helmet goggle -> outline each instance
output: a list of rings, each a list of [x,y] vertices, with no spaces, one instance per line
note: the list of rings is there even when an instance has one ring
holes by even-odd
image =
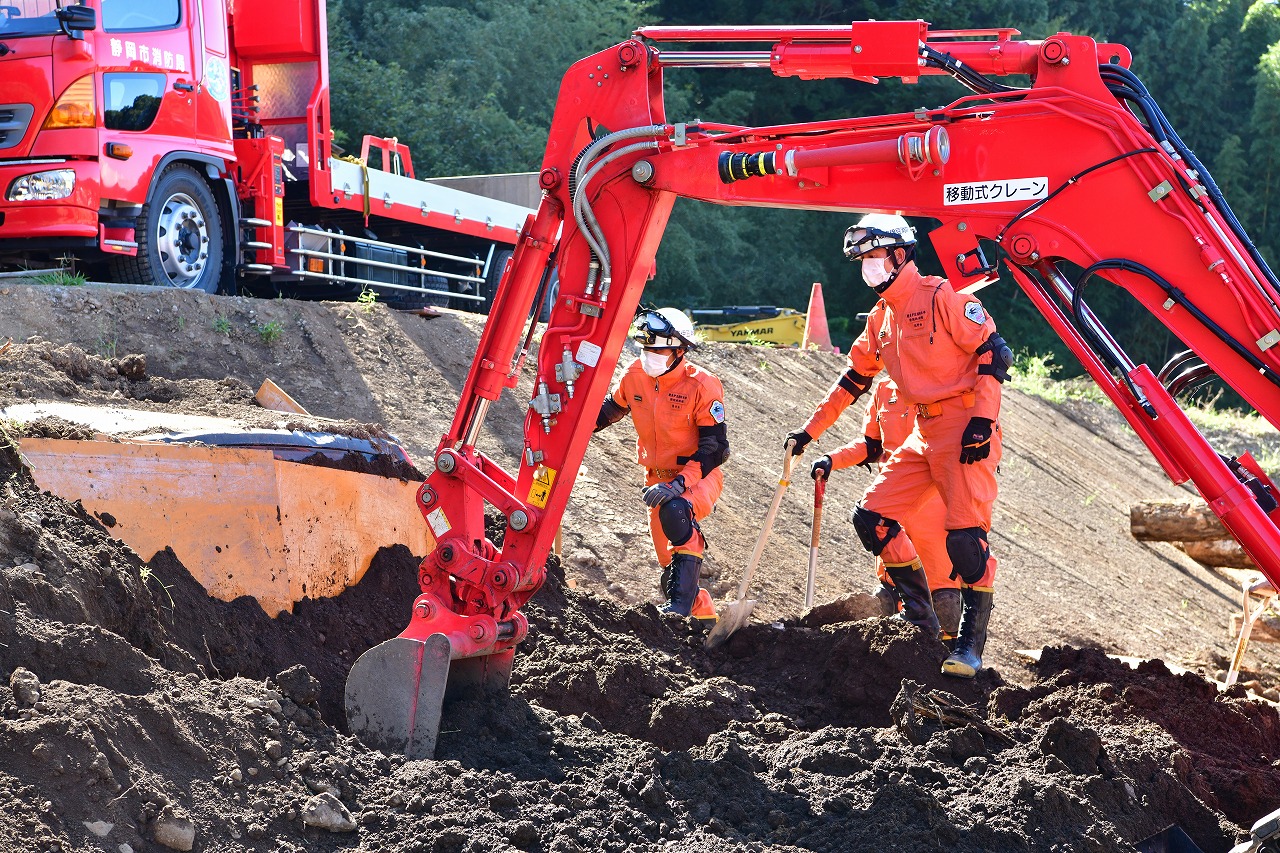
[[[637,319],[631,336],[641,347],[649,349],[671,349],[692,347],[692,343],[679,333],[670,321],[655,311],[646,311]]]
[[[850,261],[858,261],[866,254],[876,249],[882,248],[890,250],[894,248],[906,248],[914,245],[914,240],[897,232],[891,232],[869,227],[855,225],[848,228],[844,234],[843,252]]]

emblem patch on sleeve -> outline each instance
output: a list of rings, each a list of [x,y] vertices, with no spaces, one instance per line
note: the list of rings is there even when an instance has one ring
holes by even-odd
[[[968,302],[964,308],[964,313],[965,317],[976,324],[982,325],[986,319],[985,313],[980,303],[976,302]]]
[[[718,400],[713,402],[710,408],[710,413],[713,419],[717,423],[724,423],[725,413],[723,403]]]

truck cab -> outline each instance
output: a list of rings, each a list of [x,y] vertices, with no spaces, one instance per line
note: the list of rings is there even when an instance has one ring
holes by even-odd
[[[428,291],[444,293],[443,299],[482,306],[530,209],[415,179],[406,145],[367,137],[359,159],[335,157],[332,147],[325,6],[323,0],[294,0],[252,5],[234,0],[89,0],[62,6],[55,0],[0,0],[0,268],[31,269],[65,265],[68,258],[92,278],[234,293],[241,289],[327,298],[353,298],[369,287],[392,301]]]

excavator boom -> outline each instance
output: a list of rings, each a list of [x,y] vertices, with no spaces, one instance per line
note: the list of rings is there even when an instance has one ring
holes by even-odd
[[[526,223],[504,277],[453,421],[417,500],[438,544],[422,564],[415,615],[400,637],[370,651],[353,669],[347,697],[366,711],[350,721],[356,733],[377,729],[381,745],[427,755],[448,677],[438,672],[447,638],[449,666],[466,668],[469,684],[505,690],[511,651],[528,629],[519,609],[543,582],[543,567],[676,197],[722,204],[898,214],[940,220],[930,238],[954,287],[972,290],[995,282],[993,249],[1002,252],[1013,278],[1119,409],[1175,483],[1190,480],[1273,583],[1280,581],[1280,532],[1274,487],[1251,458],[1225,459],[1212,449],[1174,401],[1180,390],[1216,374],[1275,425],[1280,416],[1280,287],[1205,170],[1131,70],[1128,50],[1064,32],[1040,41],[1016,41],[1017,30],[933,31],[922,21],[855,22],[846,27],[653,27],[573,65],[564,77],[541,171],[542,202]],[[663,70],[673,66],[767,68],[781,77],[877,79],[947,74],[970,91],[947,107],[910,113],[762,127],[745,127],[666,116],[662,94]],[[519,471],[507,474],[478,448],[486,411],[504,388],[514,388],[533,335],[530,318],[555,267],[560,289],[539,349]],[[1132,359],[1089,308],[1088,288],[1099,283],[1122,288],[1188,346],[1188,354],[1158,372]],[[352,687],[373,671],[389,696],[385,712]],[[500,548],[485,538],[486,505],[505,515],[508,528]],[[733,50],[691,50],[698,43],[733,44]],[[438,661],[426,678],[422,660]]]

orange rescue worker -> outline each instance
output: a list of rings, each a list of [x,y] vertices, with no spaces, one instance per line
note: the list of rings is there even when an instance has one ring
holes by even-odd
[[[594,431],[600,431],[630,413],[637,433],[637,462],[647,470],[642,498],[649,508],[650,532],[662,572],[667,599],[661,610],[702,619],[717,619],[709,593],[698,586],[706,541],[697,522],[710,514],[723,489],[722,465],[729,456],[722,385],[718,378],[684,358],[687,351],[695,347],[693,325],[684,313],[672,308],[643,311],[632,330],[632,337],[643,347],[639,358],[630,366],[602,406]]]
[[[872,398],[864,423],[864,437],[812,462],[811,474],[814,478],[830,476],[831,472],[860,465],[875,473],[872,465],[885,460],[908,439],[913,430],[916,418],[916,408],[904,402],[891,378],[882,378],[871,392]],[[916,509],[902,519],[902,524],[919,552],[944,641],[955,640],[961,615],[962,601],[959,583],[953,573],[950,558],[946,551],[945,506],[936,488],[930,488]],[[900,597],[886,569],[882,557],[876,558],[879,585],[875,593],[885,616],[899,614]]]
[[[941,668],[944,674],[972,678],[981,667],[991,610],[995,569],[988,542],[993,504],[997,494],[996,470],[1001,456],[1000,383],[1007,380],[1013,354],[978,299],[956,292],[944,278],[920,275],[914,262],[915,232],[900,215],[868,214],[844,233],[845,257],[861,263],[863,280],[881,297],[868,316],[866,328],[849,350],[849,369],[836,383],[805,426],[789,435],[795,454],[834,423],[842,411],[868,389],[882,366],[894,381],[903,400],[916,408],[917,419],[909,438],[894,451],[851,515],[862,545],[881,558],[902,600],[906,618],[936,635],[939,627],[917,550],[901,524],[930,488],[937,488],[946,506],[946,548],[961,583],[962,615],[957,643]]]

